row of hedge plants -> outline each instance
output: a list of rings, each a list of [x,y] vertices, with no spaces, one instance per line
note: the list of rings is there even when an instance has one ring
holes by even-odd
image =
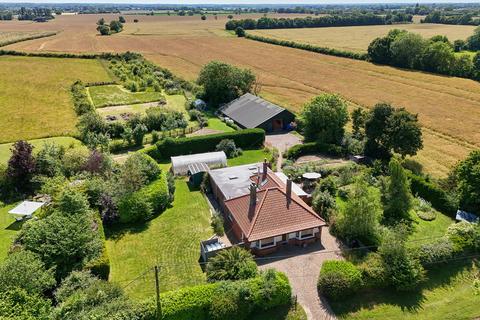
[[[268,310],[291,303],[291,288],[287,277],[282,273],[271,270],[267,270],[258,277],[241,281],[227,281],[185,288],[161,294],[161,316],[156,314],[156,303],[154,299],[148,300],[139,311],[142,315],[142,319],[149,320],[159,319],[168,320],[208,320],[234,319],[241,320],[248,319],[257,312]]]
[[[158,141],[154,146],[144,149],[144,150],[148,155],[157,160],[164,159],[173,156],[210,152],[215,151],[216,148],[220,141],[227,139],[234,141],[236,146],[243,149],[257,149],[263,146],[265,139],[265,130],[256,128],[254,129],[246,129],[233,132],[222,133],[202,136],[176,138],[168,138]]]
[[[344,156],[345,153],[342,147],[337,145],[320,143],[314,142],[307,143],[296,145],[287,150],[285,154],[286,158],[290,160],[295,160],[302,156],[312,154],[319,153],[328,155],[333,156]]]
[[[102,242],[103,242],[103,246],[101,255],[97,258],[87,263],[84,269],[90,271],[94,275],[101,279],[108,281],[109,276],[110,272],[110,262],[107,249],[106,243],[106,239],[102,220],[98,214],[95,218],[95,223],[97,227],[98,232]]]
[[[343,50],[336,49],[334,48],[322,47],[310,44],[301,43],[293,41],[283,40],[254,35],[246,33],[244,37],[248,39],[266,43],[276,45],[293,48],[329,55],[359,60],[368,60],[368,54],[364,53],[359,53]]]
[[[90,100],[87,93],[86,86],[82,81],[78,80],[73,83],[71,87],[71,91],[73,102],[74,108],[77,115],[80,116],[88,112],[94,111],[95,109]]]

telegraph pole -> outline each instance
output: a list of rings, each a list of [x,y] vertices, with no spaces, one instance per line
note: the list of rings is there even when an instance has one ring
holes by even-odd
[[[161,319],[162,315],[161,305],[160,298],[159,278],[159,269],[157,265],[156,264],[154,268],[155,272],[155,276],[156,292],[157,313],[157,319]]]

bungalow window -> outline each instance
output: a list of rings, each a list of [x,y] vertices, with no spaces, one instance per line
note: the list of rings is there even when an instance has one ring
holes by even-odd
[[[299,236],[300,239],[304,239],[311,238],[314,236],[314,231],[313,229],[310,229],[306,230],[300,231]]]
[[[273,237],[269,238],[268,238],[260,240],[259,243],[260,245],[258,246],[262,249],[265,248],[269,248],[275,246],[275,238]]]

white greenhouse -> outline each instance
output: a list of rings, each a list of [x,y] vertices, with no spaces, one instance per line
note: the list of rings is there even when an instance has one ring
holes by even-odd
[[[171,157],[172,169],[174,175],[187,175],[188,171],[188,166],[192,164],[201,163],[206,163],[210,169],[219,168],[227,166],[227,159],[226,154],[222,151],[218,152],[212,152],[196,154],[187,155]]]

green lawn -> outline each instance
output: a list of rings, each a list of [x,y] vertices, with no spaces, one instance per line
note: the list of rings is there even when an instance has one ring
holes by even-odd
[[[231,127],[230,127],[218,118],[216,117],[210,117],[208,120],[208,124],[207,128],[224,132],[232,132],[236,130]]]
[[[139,92],[131,92],[120,85],[103,85],[101,86],[92,86],[87,88],[90,97],[95,107],[98,108],[115,105],[126,105],[144,103],[148,102],[159,101],[164,95],[160,92],[151,91]]]
[[[415,320],[451,319],[460,320],[475,319],[480,316],[480,310],[479,305],[480,297],[474,294],[472,283],[473,278],[472,263],[451,262],[447,265],[440,265],[428,274],[429,279],[422,287],[422,291],[398,293],[392,290],[376,290],[358,293],[349,298],[330,304],[339,319],[364,319]]]
[[[12,142],[21,139],[35,139],[47,137],[71,135],[76,132],[75,125],[78,120],[73,108],[70,87],[74,81],[81,80],[85,82],[102,81],[111,81],[110,76],[99,61],[94,59],[72,59],[12,56],[0,56],[0,143]]]
[[[52,137],[54,138],[49,138],[29,140],[28,142],[34,146],[34,152],[38,151],[42,147],[44,143],[48,142],[52,142],[65,147],[65,148],[82,146],[82,143],[78,140],[71,137]],[[11,155],[10,149],[13,143],[7,143],[3,144],[0,144],[0,164],[6,164]]]
[[[269,162],[271,158],[271,154],[268,150],[264,149],[259,149],[257,150],[243,150],[243,154],[241,156],[227,160],[228,166],[234,166],[247,164],[254,163],[263,162],[266,157]]]
[[[13,216],[7,213],[8,211],[15,207],[18,204],[8,205],[0,208],[0,262],[4,260],[8,252],[13,240],[21,226],[21,223],[16,222]]]
[[[124,290],[134,298],[141,299],[154,296],[155,292],[154,273],[148,270],[156,265],[160,266],[160,287],[161,291],[173,290],[185,286],[200,284],[205,282],[205,277],[198,262],[200,256],[199,243],[213,235],[210,225],[210,213],[208,205],[200,191],[190,191],[187,183],[183,180],[177,180],[175,198],[173,206],[148,223],[121,229],[107,230],[107,244],[111,265],[110,280],[123,286],[129,284]],[[145,272],[145,276],[140,276]]]
[[[409,240],[413,242],[416,245],[423,243],[427,243],[433,241],[430,238],[440,237],[444,235],[447,229],[451,224],[455,222],[453,219],[437,211],[436,219],[432,221],[426,221],[421,219],[414,213],[411,215],[413,219],[414,232],[410,235]]]

